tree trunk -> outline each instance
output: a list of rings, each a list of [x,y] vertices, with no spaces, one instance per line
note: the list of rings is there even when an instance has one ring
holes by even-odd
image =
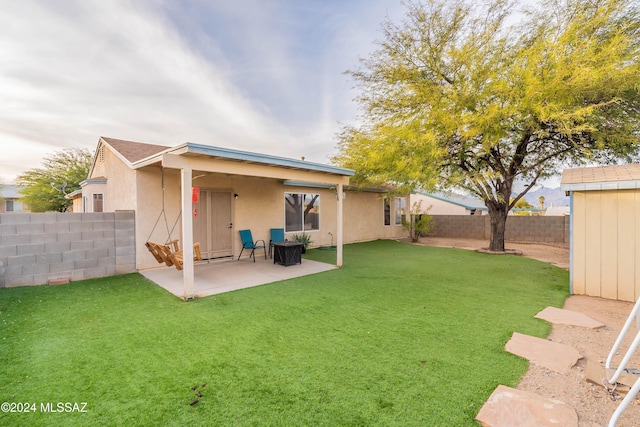
[[[490,218],[491,232],[489,251],[504,252],[505,248],[505,238],[504,240],[506,222],[508,214],[508,204],[494,202],[487,204]]]

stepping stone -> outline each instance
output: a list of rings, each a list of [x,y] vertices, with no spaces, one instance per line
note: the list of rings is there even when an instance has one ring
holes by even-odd
[[[499,385],[494,391],[476,416],[476,420],[484,427],[574,427],[578,427],[578,417],[574,408],[558,400],[545,398],[535,394]]]
[[[616,371],[616,369],[612,368],[607,369],[599,363],[594,361],[588,360],[586,366],[585,376],[587,381],[589,381],[600,386],[606,385],[609,388],[614,387],[606,381],[607,378],[612,378]],[[619,377],[617,381],[618,385],[616,391],[624,393],[627,393],[628,389],[631,388],[640,377],[639,375],[623,372]],[[634,366],[629,368],[635,368]]]
[[[547,307],[534,316],[534,317],[545,320],[554,324],[559,324],[577,326],[593,329],[604,327],[605,325],[581,313],[553,307]]]
[[[579,352],[572,347],[567,345],[514,332],[511,338],[505,346],[505,350],[512,353],[525,358],[538,365],[562,374],[568,374],[570,369],[583,357]]]

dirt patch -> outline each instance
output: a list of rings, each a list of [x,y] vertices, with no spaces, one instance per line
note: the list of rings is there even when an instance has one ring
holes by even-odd
[[[552,264],[569,271],[569,247],[564,245],[540,244],[513,242],[507,242],[504,249],[510,249],[522,252],[522,256],[532,258]],[[420,238],[419,243],[430,246],[451,247],[475,250],[489,247],[489,241],[485,240],[451,238],[429,237]]]
[[[536,365],[532,363],[516,388],[546,397],[559,400],[571,406],[577,411],[580,427],[602,427],[607,426],[612,415],[625,395],[620,393],[614,401],[602,385],[592,383],[586,380],[586,367],[588,362],[597,364],[604,367],[607,356],[622,327],[633,307],[632,303],[592,297],[573,295],[566,300],[563,308],[584,314],[606,325],[602,328],[596,329],[562,325],[554,325],[547,339],[571,346],[584,356],[567,374],[563,375]],[[569,248],[565,246],[507,242],[506,248],[521,250],[524,256],[550,263],[564,269],[569,270]],[[479,248],[488,247],[488,241],[481,240],[422,237],[419,243],[424,245],[460,248],[474,250]],[[640,402],[637,398],[626,410],[617,423],[618,427],[640,426]],[[629,332],[620,352],[614,357],[613,365],[617,366],[638,330],[634,325]],[[632,368],[640,369],[640,357],[635,356],[628,365]]]

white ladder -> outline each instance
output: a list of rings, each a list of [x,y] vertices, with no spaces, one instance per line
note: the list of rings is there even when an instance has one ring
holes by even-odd
[[[606,373],[611,367],[611,363],[614,356],[618,350],[622,342],[634,320],[634,318],[638,327],[638,331],[633,341],[627,350],[620,364],[617,368],[612,377],[605,379],[608,383],[615,386],[621,374],[627,369],[627,365],[640,344],[640,318],[638,315],[640,311],[640,297],[633,308],[617,338],[606,360]],[[615,427],[617,420],[636,396],[640,390],[640,378],[638,378],[618,407],[614,412],[608,424],[609,427]]]

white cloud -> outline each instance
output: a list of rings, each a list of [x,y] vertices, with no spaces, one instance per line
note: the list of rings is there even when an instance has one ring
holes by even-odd
[[[335,146],[334,136],[339,128],[338,121],[349,121],[355,113],[352,84],[342,72],[357,65],[356,55],[367,55],[383,17],[386,2],[292,2],[277,0],[236,0],[232,2],[184,1],[143,2],[116,0],[96,2],[57,0],[25,0],[4,2],[0,23],[0,142],[4,152],[0,157],[0,181],[9,181],[20,172],[40,165],[41,158],[65,147],[94,148],[100,135],[170,145],[188,141],[294,157],[304,155],[310,160],[324,162]]]
[[[259,113],[255,107],[223,78],[224,73],[189,49],[156,10],[135,7],[135,3],[115,2],[77,2],[74,8],[60,8],[56,4],[16,1],[0,16],[0,55],[11,60],[0,63],[0,97],[4,100],[0,109],[0,137],[3,147],[33,147],[0,161],[0,169],[5,179],[23,170],[25,165],[34,166],[34,157],[40,159],[54,148],[78,146],[94,147],[100,135],[171,144],[195,139],[199,142],[232,146],[244,142],[265,145],[269,131],[282,132],[278,125]]]

